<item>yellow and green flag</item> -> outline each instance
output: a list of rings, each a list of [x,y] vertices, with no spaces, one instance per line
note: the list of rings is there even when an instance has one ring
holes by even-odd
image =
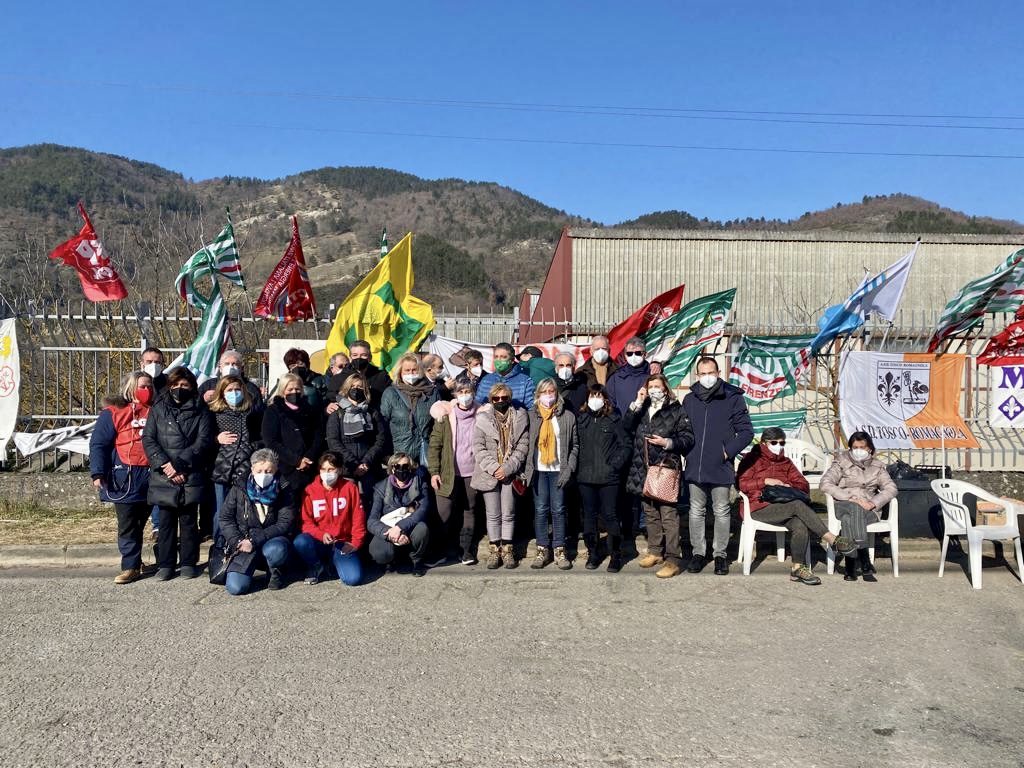
[[[348,296],[338,310],[326,347],[327,357],[339,352],[348,353],[350,344],[358,339],[366,340],[371,346],[373,364],[389,372],[403,353],[417,350],[435,325],[431,305],[413,296],[412,233],[409,233],[383,257]]]

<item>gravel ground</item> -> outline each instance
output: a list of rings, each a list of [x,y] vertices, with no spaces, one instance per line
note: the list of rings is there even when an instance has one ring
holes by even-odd
[[[936,579],[935,562],[907,561],[895,581],[881,562],[879,584],[846,583],[837,575],[815,588],[788,583],[784,566],[767,560],[750,576],[683,575],[664,583],[630,563],[622,574],[520,570],[491,572],[457,566],[433,570],[423,579],[393,573],[356,589],[325,583],[233,598],[203,579],[114,586],[110,571],[18,569],[0,572],[0,762],[7,766],[541,766],[965,766],[1024,766],[1024,589],[1012,573],[989,559],[982,592],[972,590],[961,565],[951,564],[944,579]]]

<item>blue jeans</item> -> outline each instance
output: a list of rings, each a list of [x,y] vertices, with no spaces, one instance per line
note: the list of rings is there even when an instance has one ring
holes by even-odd
[[[215,513],[213,517],[212,528],[212,532],[213,540],[216,541],[220,531],[220,512],[226,498],[230,491],[232,486],[230,484],[214,483],[215,501],[216,499]]]
[[[357,586],[362,580],[362,568],[358,553],[343,554],[340,549],[341,543],[326,545],[306,533],[302,533],[293,541],[296,551],[309,568],[313,569],[316,565],[321,564],[330,556],[341,581],[348,586]]]
[[[254,554],[244,572],[228,572],[226,578],[226,588],[228,593],[234,595],[240,595],[248,592],[252,585],[252,576],[257,567],[261,564],[266,565],[268,569],[281,567],[288,559],[290,548],[288,540],[284,537],[275,537],[264,543],[259,552]]]
[[[551,547],[553,538],[555,548],[565,546],[566,524],[566,514],[563,489],[559,488],[557,484],[559,472],[535,471],[532,480],[535,508],[535,533],[538,547]],[[550,538],[548,532],[549,524],[552,530]]]

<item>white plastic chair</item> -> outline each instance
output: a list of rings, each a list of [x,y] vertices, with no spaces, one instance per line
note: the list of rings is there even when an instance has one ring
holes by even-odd
[[[776,546],[778,561],[783,563],[785,559],[785,539],[788,529],[783,526],[758,521],[752,518],[750,511],[750,502],[748,496],[742,492],[738,493],[740,502],[743,506],[743,511],[739,545],[739,560],[743,567],[743,575],[750,575],[756,533],[759,531],[776,532]],[[805,562],[810,562],[810,539],[808,543],[805,555]]]
[[[805,476],[811,489],[819,489],[821,478],[828,466],[829,459],[825,451],[813,444],[799,439],[787,439],[785,453]],[[814,471],[809,474],[804,462],[808,459],[812,460]]]
[[[899,532],[898,528],[899,512],[898,500],[894,497],[887,506],[887,515],[879,521],[867,524],[869,559],[873,565],[875,561],[875,535],[879,533],[888,533],[890,537],[890,543],[892,567],[894,579],[899,577]],[[841,532],[841,525],[835,513],[835,501],[831,495],[826,494],[827,524],[829,531],[838,536]],[[834,572],[837,553],[834,547],[822,543],[826,550],[827,572],[831,576]]]
[[[931,482],[932,489],[940,499],[945,526],[938,576],[943,576],[950,536],[966,535],[968,542],[969,565],[973,589],[982,588],[982,545],[985,540],[995,541],[1014,540],[1018,571],[1018,581],[1022,578],[1024,563],[1019,530],[1017,505],[966,482],[946,479],[938,479]],[[1003,526],[974,525],[963,499],[968,493],[980,500],[996,503],[1005,510],[1007,521]]]

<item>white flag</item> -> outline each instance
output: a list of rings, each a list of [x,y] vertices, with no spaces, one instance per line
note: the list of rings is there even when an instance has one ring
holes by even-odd
[[[862,290],[860,302],[860,309],[862,317],[866,318],[873,313],[889,321],[893,321],[901,301],[920,242],[918,239],[909,253],[869,280]]]
[[[0,461],[6,461],[6,448],[17,422],[19,407],[20,373],[20,362],[16,332],[16,320],[12,318],[0,321]]]

